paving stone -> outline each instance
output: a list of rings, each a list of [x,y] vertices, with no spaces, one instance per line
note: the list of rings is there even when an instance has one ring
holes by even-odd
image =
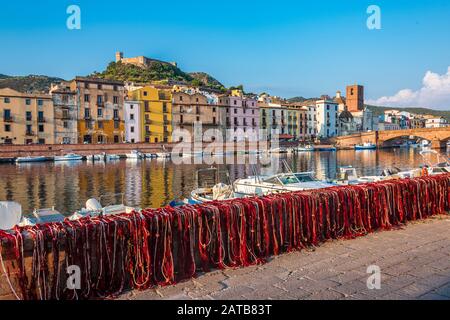
[[[450,234],[448,230],[450,220],[431,219],[423,223],[410,224],[403,229],[370,234],[365,237],[349,240],[328,241],[314,250],[305,250],[284,254],[270,259],[266,264],[244,268],[218,270],[203,274],[192,280],[164,288],[151,289],[142,292],[134,291],[123,294],[119,299],[343,299],[362,300],[379,299],[390,300],[427,299],[450,300]],[[381,267],[381,290],[368,290],[366,282],[369,276],[366,272],[367,266],[372,264]]]

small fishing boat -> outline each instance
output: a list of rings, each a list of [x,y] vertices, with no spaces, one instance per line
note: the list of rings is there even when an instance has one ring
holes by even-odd
[[[139,210],[138,209],[124,205],[123,200],[123,193],[122,196],[122,203],[118,204],[115,204],[104,206],[101,205],[101,196],[99,200],[93,198],[86,200],[86,207],[76,212],[67,219],[72,221],[80,219],[84,217],[94,217],[104,215],[102,216],[111,215],[116,215],[124,213],[130,213],[134,211]]]
[[[65,217],[58,211],[53,207],[51,208],[39,209],[35,209],[33,212],[33,216],[34,217],[28,218],[29,221],[32,225],[37,224],[53,223],[60,222],[64,221]]]
[[[146,153],[145,156],[146,159],[152,159],[157,157],[157,155],[152,153]]]
[[[308,152],[313,151],[315,150],[314,146],[310,145],[306,145],[304,146],[300,146],[296,148],[296,151],[299,152]]]
[[[142,159],[143,157],[142,153],[136,150],[132,150],[131,153],[127,154],[126,155],[127,159]]]
[[[75,154],[76,153],[69,153],[63,156],[56,156],[54,157],[54,161],[79,161],[83,160],[83,156]]]
[[[428,149],[430,150],[423,150],[419,153],[424,160],[425,166],[429,175],[435,175],[447,173],[450,173],[450,159],[444,155],[434,150]],[[433,156],[435,159],[435,161],[432,161]]]
[[[24,163],[41,162],[48,161],[48,158],[43,156],[28,156],[26,157],[19,157],[14,161],[17,163]]]
[[[375,150],[377,148],[376,144],[370,143],[371,142],[366,142],[362,144],[355,145],[355,150]]]
[[[120,156],[119,155],[111,154],[107,154],[106,156],[105,154],[105,159],[106,161],[110,161],[119,160],[120,158]]]

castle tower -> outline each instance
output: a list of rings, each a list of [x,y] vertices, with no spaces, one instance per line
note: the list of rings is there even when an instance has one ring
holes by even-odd
[[[360,85],[350,85],[352,86],[347,86],[346,91],[346,103],[348,111],[353,112],[360,111],[364,110],[364,87]]]
[[[123,52],[116,52],[116,62],[122,61],[123,57]]]

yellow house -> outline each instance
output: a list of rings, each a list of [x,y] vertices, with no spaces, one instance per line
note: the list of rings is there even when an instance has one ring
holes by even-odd
[[[129,100],[140,101],[141,107],[141,117],[142,125],[141,140],[150,143],[159,143],[164,142],[169,144],[172,140],[172,95],[170,90],[166,89],[162,89],[150,86],[148,86],[135,90],[128,93]]]

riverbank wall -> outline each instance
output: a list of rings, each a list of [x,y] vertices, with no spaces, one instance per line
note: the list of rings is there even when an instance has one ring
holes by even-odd
[[[181,147],[181,144],[171,143],[132,143],[128,144],[68,144],[40,145],[36,144],[30,145],[0,145],[0,159],[8,159],[27,156],[43,156],[50,157],[63,155],[67,153],[76,153],[84,156],[101,153],[123,155],[129,153],[133,150],[137,150],[143,153],[157,153],[165,151],[170,153],[175,146]],[[256,150],[262,148],[267,149],[267,142],[244,142],[240,143],[228,142],[222,144],[204,143],[203,147],[207,147],[211,148],[215,146],[224,150],[233,150],[237,152],[252,150]],[[193,151],[199,146],[194,144],[184,144],[184,148],[189,148]],[[283,146],[290,146],[296,144],[288,143],[284,143]],[[202,145],[200,143],[200,149]]]
[[[88,299],[114,296],[128,289],[142,289],[173,284],[196,276],[200,273],[216,269],[243,267],[263,263],[271,256],[319,245],[326,241],[336,239],[349,239],[367,234],[371,232],[396,228],[410,221],[425,219],[433,215],[446,214],[450,208],[450,174],[412,179],[390,180],[376,183],[353,186],[344,186],[325,189],[207,203],[199,205],[173,208],[150,209],[121,215],[92,218],[15,229],[7,232],[0,231],[0,299]]]

